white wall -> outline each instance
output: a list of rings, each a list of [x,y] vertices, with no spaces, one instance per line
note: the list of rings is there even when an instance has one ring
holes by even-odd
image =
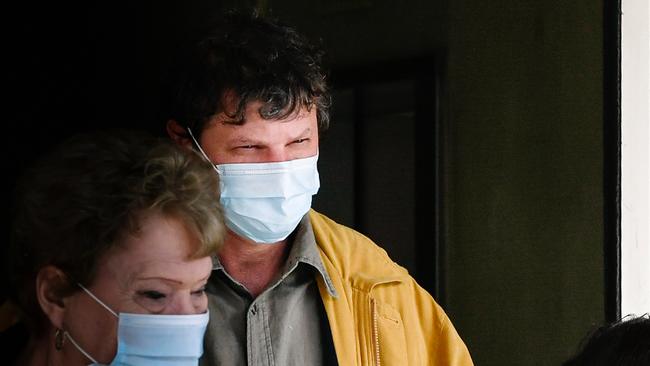
[[[622,235],[622,315],[633,314],[639,315],[650,312],[650,177],[649,171],[650,163],[650,9],[648,0],[622,0],[622,112]]]

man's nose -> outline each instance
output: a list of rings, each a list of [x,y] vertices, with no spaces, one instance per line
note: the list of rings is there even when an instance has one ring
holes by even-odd
[[[287,153],[287,152],[283,145],[282,147],[272,147],[268,149],[267,150],[264,157],[265,162],[282,162],[286,161],[291,160],[291,158]]]

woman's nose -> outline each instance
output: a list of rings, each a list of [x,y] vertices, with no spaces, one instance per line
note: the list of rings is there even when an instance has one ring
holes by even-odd
[[[185,295],[176,296],[170,304],[165,308],[164,314],[171,315],[181,315],[196,314],[205,311],[205,309],[201,309],[192,299],[190,294]]]

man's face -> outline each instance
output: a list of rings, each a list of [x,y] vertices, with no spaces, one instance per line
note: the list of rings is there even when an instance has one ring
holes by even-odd
[[[316,107],[308,111],[304,108],[284,119],[274,120],[263,119],[258,112],[262,102],[252,102],[246,106],[243,124],[239,125],[229,122],[229,118],[223,112],[216,115],[206,124],[200,138],[200,144],[213,164],[240,163],[278,162],[314,156],[318,151],[318,132]]]

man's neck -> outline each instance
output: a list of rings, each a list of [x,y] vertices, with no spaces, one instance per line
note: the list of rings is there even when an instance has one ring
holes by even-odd
[[[220,261],[226,272],[238,282],[245,286],[251,295],[255,298],[267,288],[273,280],[277,278],[286,260],[289,250],[289,246],[286,239],[280,242],[272,244],[258,244],[242,238],[229,231],[222,249],[219,255]]]

